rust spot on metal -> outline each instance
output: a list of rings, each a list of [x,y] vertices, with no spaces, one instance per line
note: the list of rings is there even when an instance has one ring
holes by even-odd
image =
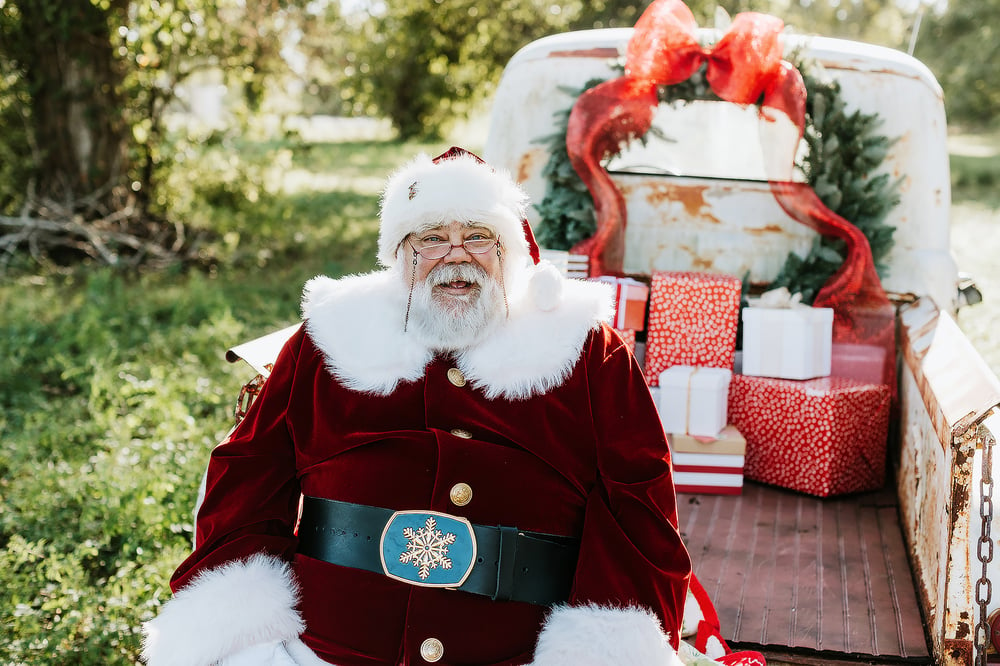
[[[706,185],[681,185],[673,183],[656,183],[650,190],[646,197],[649,204],[654,210],[663,209],[671,203],[678,203],[682,205],[687,215],[692,218],[697,218],[717,223],[722,223],[719,219],[710,213],[711,207],[706,201],[705,193],[710,187]]]
[[[958,639],[964,639],[968,640],[972,633],[969,621],[969,614],[966,610],[960,613],[960,617],[963,621],[957,623],[955,638]]]
[[[917,294],[910,292],[886,292],[889,299],[896,305],[903,304],[914,303],[919,298]]]
[[[968,451],[958,446],[954,446],[952,447],[955,457],[954,466],[957,468],[965,465],[971,456],[972,451]]]
[[[868,74],[882,74],[896,76],[921,82],[925,80],[918,74],[906,72],[892,68],[885,67],[883,68],[874,68],[865,72]],[[849,72],[863,70],[862,64],[865,63],[861,60],[853,60],[844,64],[825,62],[823,64],[824,68],[828,70],[843,70]]]
[[[952,501],[952,506],[950,511],[953,524],[966,512],[961,509],[969,506],[970,498],[970,491],[968,487],[967,479],[961,478],[956,478],[956,482],[953,484]]]
[[[715,263],[711,260],[707,259],[701,259],[696,257],[693,261],[691,270],[700,271],[710,271]]]
[[[970,411],[951,427],[952,437],[961,437],[968,429],[974,425],[978,417],[975,411]]]
[[[522,183],[526,181],[531,176],[535,169],[535,161],[538,154],[534,151],[529,151],[522,154],[517,164],[516,175],[517,182]]]
[[[574,50],[554,51],[550,52],[547,57],[553,58],[568,57],[616,58],[620,55],[617,48],[611,47],[601,47],[603,48],[579,49]]]
[[[945,654],[951,661],[947,663],[961,664],[971,666],[973,662],[973,646],[972,642],[967,640],[946,639],[942,642]]]
[[[785,230],[782,226],[774,224],[776,225],[766,225],[754,228],[746,228],[745,233],[752,236],[761,235],[780,234],[785,232]]]

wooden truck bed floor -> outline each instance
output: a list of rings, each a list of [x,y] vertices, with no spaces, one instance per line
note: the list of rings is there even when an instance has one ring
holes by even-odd
[[[734,649],[756,649],[772,660],[800,664],[932,664],[897,513],[897,502],[891,487],[875,492],[823,499],[747,481],[740,496],[678,494],[679,526],[692,556],[695,571],[716,606],[724,635]]]

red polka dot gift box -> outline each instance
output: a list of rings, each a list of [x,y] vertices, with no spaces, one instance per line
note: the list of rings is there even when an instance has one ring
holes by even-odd
[[[667,272],[653,272],[651,279],[650,299],[645,356],[645,375],[650,386],[658,386],[660,373],[675,365],[710,367],[732,369],[734,359],[742,283],[735,276],[697,272]]]
[[[807,380],[793,380],[741,375],[733,375],[730,385],[728,417],[746,439],[745,478],[822,497],[881,488],[885,479],[886,448],[891,395],[890,386],[833,376]]]
[[[637,349],[636,331],[631,329],[615,329],[616,332],[630,349],[635,356]]]

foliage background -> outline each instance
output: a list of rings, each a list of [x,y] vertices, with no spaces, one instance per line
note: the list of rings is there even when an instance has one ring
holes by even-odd
[[[209,451],[232,424],[232,405],[250,370],[222,362],[225,348],[295,321],[301,284],[314,274],[338,275],[370,269],[375,249],[377,193],[384,176],[413,153],[446,148],[436,133],[454,134],[454,118],[487,102],[507,54],[535,36],[572,27],[629,25],[645,3],[546,3],[535,0],[503,0],[501,11],[474,15],[472,2],[399,1],[384,16],[342,15],[337,3],[217,0],[0,0],[0,215],[19,216],[57,135],[40,130],[37,102],[44,80],[24,76],[27,61],[60,49],[29,50],[74,39],[24,31],[22,9],[37,10],[53,29],[79,27],[69,19],[82,3],[101,14],[118,71],[115,106],[92,112],[124,118],[123,161],[103,177],[126,203],[169,230],[180,228],[186,259],[155,270],[103,267],[91,261],[38,265],[22,252],[5,254],[0,280],[0,638],[0,664],[104,665],[137,663],[140,627],[168,596],[167,579],[190,548],[194,499]],[[954,120],[981,126],[995,121],[996,73],[985,56],[1000,0],[951,0],[952,13],[925,16],[923,33],[969,49],[954,56],[930,39],[920,45],[945,84],[969,90],[969,100],[949,109]],[[995,236],[1000,139],[992,135],[953,157],[959,262],[985,271],[983,239]],[[898,47],[908,38],[908,17],[879,2],[801,4],[776,1],[720,3],[729,11],[772,9],[798,28],[830,33],[830,26]],[[394,129],[371,140],[316,141],[288,121],[299,112],[386,117]],[[223,126],[184,123],[181,82],[223,84],[228,117]],[[981,305],[963,310],[960,322],[987,353],[1000,348],[991,324],[997,311]],[[712,21],[715,4],[691,2],[702,24]],[[411,107],[424,113],[415,122],[407,115],[402,88],[412,83]],[[66,107],[82,89],[60,88],[53,93]],[[83,196],[94,183],[84,178],[62,192]],[[427,38],[408,39],[417,24]],[[1000,370],[1000,352],[987,359]],[[295,58],[282,49],[296,44]]]
[[[267,252],[267,261],[249,253],[247,260],[207,271],[180,269],[149,273],[128,273],[102,268],[64,274],[7,276],[0,290],[0,481],[0,664],[136,664],[139,648],[139,627],[169,595],[167,579],[191,547],[193,503],[209,452],[233,423],[233,407],[241,385],[253,374],[246,365],[227,365],[222,356],[229,346],[294,322],[303,282],[317,273],[338,275],[372,268],[376,242],[377,185],[387,172],[417,152],[444,149],[444,145],[387,141],[319,144],[296,141],[241,146],[242,154],[262,167],[284,155],[292,176],[329,175],[332,186],[305,189],[291,177],[288,188],[272,193],[261,206],[239,210],[219,204],[214,208],[218,221],[238,217],[250,236],[240,243]]]

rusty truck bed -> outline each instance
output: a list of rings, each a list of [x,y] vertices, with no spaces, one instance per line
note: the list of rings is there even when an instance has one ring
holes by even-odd
[[[760,650],[771,660],[800,664],[932,664],[902,534],[895,495],[890,484],[882,491],[822,499],[747,481],[740,496],[678,494],[680,529],[692,555],[695,571],[717,607],[724,637],[736,648]]]

